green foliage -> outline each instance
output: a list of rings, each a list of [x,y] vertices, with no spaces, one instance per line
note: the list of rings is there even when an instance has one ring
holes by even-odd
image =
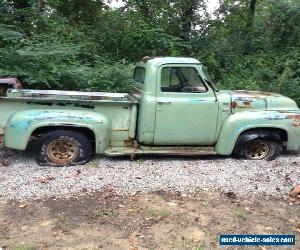
[[[291,97],[300,104],[300,77],[299,79],[300,61],[300,1],[278,0],[273,0],[257,1],[256,14],[252,28],[247,21],[249,17],[248,8],[249,1],[239,1],[223,0],[218,12],[219,16],[216,20],[212,20],[209,33],[204,37],[196,37],[194,43],[198,42],[204,44],[204,46],[200,46],[196,44],[196,51],[205,52],[202,56],[202,61],[207,65],[214,79],[221,84],[220,88],[241,89],[258,90],[278,92]],[[200,57],[201,55],[196,52],[196,56]]]
[[[36,248],[29,245],[24,244],[20,244],[15,246],[11,249],[16,250],[32,250],[36,249]]]
[[[128,90],[131,77],[132,66],[125,61],[115,62],[92,55],[89,62],[87,62],[86,48],[84,44],[77,45],[75,44],[62,43],[48,36],[44,41],[31,43],[27,42],[22,47],[7,51],[3,51],[1,61],[0,75],[17,76],[31,88],[44,88],[67,89],[98,91],[108,91],[115,92]]]
[[[201,0],[158,0],[124,0],[124,6],[119,9],[112,9],[107,5],[107,1],[53,0],[0,0],[0,76],[16,76],[22,79],[28,87],[32,88],[124,92],[130,90],[133,64],[144,56],[192,56],[201,60],[208,68],[214,80],[219,83],[221,88],[259,90],[280,92],[293,98],[300,104],[300,0],[257,0],[254,10],[250,8],[250,0],[221,0],[219,9],[215,12],[213,17],[207,13],[207,1]]]

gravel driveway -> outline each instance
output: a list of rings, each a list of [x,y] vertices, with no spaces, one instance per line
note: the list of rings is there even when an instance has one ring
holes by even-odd
[[[0,201],[38,199],[76,197],[96,191],[110,190],[120,194],[132,194],[138,192],[145,192],[162,190],[187,193],[197,191],[218,190],[224,192],[233,192],[239,196],[259,196],[281,198],[287,198],[290,189],[300,183],[300,154],[285,154],[272,162],[239,160],[231,158],[219,157],[146,157],[132,161],[127,158],[96,158],[87,165],[64,168],[46,167],[40,167],[34,161],[31,153],[0,150]]]

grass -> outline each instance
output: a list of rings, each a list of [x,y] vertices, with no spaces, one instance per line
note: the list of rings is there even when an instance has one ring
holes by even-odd
[[[32,250],[37,249],[29,245],[23,244],[18,244],[20,245],[16,245],[16,246],[12,248],[15,250]]]
[[[98,163],[96,162],[91,161],[90,163],[86,164],[86,167],[91,168],[99,168],[100,167]]]
[[[191,248],[189,243],[185,240],[182,240],[182,247],[185,249],[200,250],[205,250],[205,244],[203,243],[199,243],[195,246]]]
[[[235,215],[240,218],[246,220],[248,217],[247,211],[245,209],[238,207],[240,208],[236,208],[234,211]]]
[[[98,217],[107,217],[111,219],[113,219],[117,217],[118,215],[118,213],[116,211],[112,210],[100,210],[96,211],[95,215]]]
[[[205,249],[205,245],[202,243],[199,244],[194,247],[193,246],[193,250],[204,250]]]
[[[155,218],[156,219],[162,219],[167,217],[171,214],[170,211],[163,209],[157,209],[159,210],[153,209],[149,209],[147,212],[147,214],[151,217]]]

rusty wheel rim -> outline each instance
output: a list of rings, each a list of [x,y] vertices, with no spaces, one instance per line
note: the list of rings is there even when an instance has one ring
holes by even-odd
[[[49,160],[57,164],[62,165],[67,165],[71,163],[77,157],[79,150],[77,145],[76,142],[69,139],[59,139],[50,143],[47,148],[47,154],[49,158]]]
[[[270,153],[271,152],[271,148],[268,142],[264,141],[256,140],[249,144],[247,148],[246,149],[246,157],[249,159],[258,160],[265,159]]]

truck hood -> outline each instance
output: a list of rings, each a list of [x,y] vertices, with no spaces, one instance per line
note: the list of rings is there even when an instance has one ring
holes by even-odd
[[[296,102],[289,98],[280,94],[274,93],[255,91],[235,90],[237,91],[228,91],[231,101],[231,107],[232,113],[234,113],[247,110],[247,111],[252,110],[274,110],[278,111],[283,110],[299,110]]]

